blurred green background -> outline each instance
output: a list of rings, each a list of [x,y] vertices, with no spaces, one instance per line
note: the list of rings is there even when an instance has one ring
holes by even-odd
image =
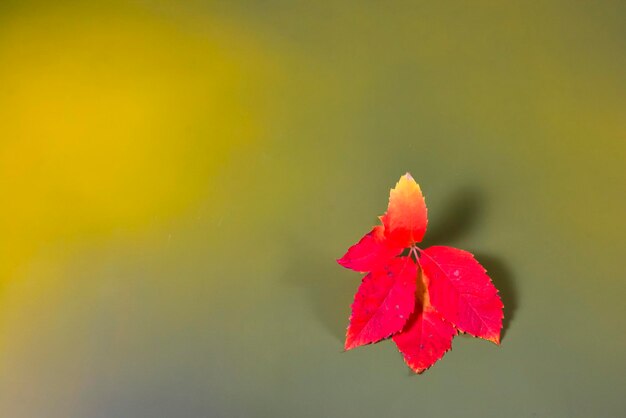
[[[618,417],[626,414],[626,362],[624,257],[626,156],[626,3],[622,1],[468,2],[292,1],[1,1],[0,8],[0,414],[4,417],[447,417]],[[413,377],[390,341],[342,353],[342,339],[359,275],[334,263],[384,212],[389,189],[408,170],[421,185],[429,205],[430,225],[427,241],[472,250],[490,272],[505,301],[506,329],[501,347],[463,336],[454,340],[453,350],[425,374]]]

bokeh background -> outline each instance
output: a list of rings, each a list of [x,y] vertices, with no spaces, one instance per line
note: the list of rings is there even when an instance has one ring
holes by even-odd
[[[626,1],[399,2],[365,1],[55,1],[0,1],[0,416],[7,417],[373,417],[401,416],[616,417],[626,414],[626,362],[624,257],[626,198]],[[506,329],[501,347],[467,337],[457,337],[445,359],[421,376],[411,375],[391,341],[342,353],[342,340],[359,274],[341,269],[334,261],[385,211],[388,189],[408,170],[425,190],[431,220],[427,242],[457,246],[474,252],[490,272],[505,301]]]

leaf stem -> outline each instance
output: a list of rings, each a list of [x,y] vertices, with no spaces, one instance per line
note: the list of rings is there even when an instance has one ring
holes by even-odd
[[[417,264],[418,263],[419,265],[419,257],[423,252],[423,250],[416,245],[415,244],[410,247],[409,255],[414,257]]]
[[[418,252],[419,252],[423,251],[420,249],[415,245],[414,245],[410,247],[409,255],[414,257],[415,261],[418,262],[419,258]]]

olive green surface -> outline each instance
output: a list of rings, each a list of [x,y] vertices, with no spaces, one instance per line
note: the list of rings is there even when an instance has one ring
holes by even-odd
[[[4,2],[0,7],[0,298],[0,417],[622,417],[626,415],[625,254],[626,214],[626,3],[622,1],[471,2],[277,1],[184,2],[155,0],[124,2]],[[375,223],[385,209],[389,190],[407,170],[419,182],[426,197],[430,220],[425,245],[451,245],[471,251],[486,266],[506,305],[502,346],[465,336],[457,337],[445,357],[422,375],[411,374],[391,340],[343,353],[343,337],[359,276],[334,262]]]

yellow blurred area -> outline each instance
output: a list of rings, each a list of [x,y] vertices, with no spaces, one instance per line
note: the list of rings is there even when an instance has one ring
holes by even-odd
[[[263,113],[261,84],[265,89],[270,83],[270,61],[251,40],[216,20],[203,28],[187,28],[142,13],[78,14],[63,10],[37,13],[20,13],[3,21],[0,30],[0,186],[2,196],[0,213],[0,281],[9,279],[13,269],[43,246],[62,240],[65,246],[73,240],[97,239],[113,232],[142,229],[183,211],[207,193],[212,172],[237,149],[251,146],[260,139]]]

